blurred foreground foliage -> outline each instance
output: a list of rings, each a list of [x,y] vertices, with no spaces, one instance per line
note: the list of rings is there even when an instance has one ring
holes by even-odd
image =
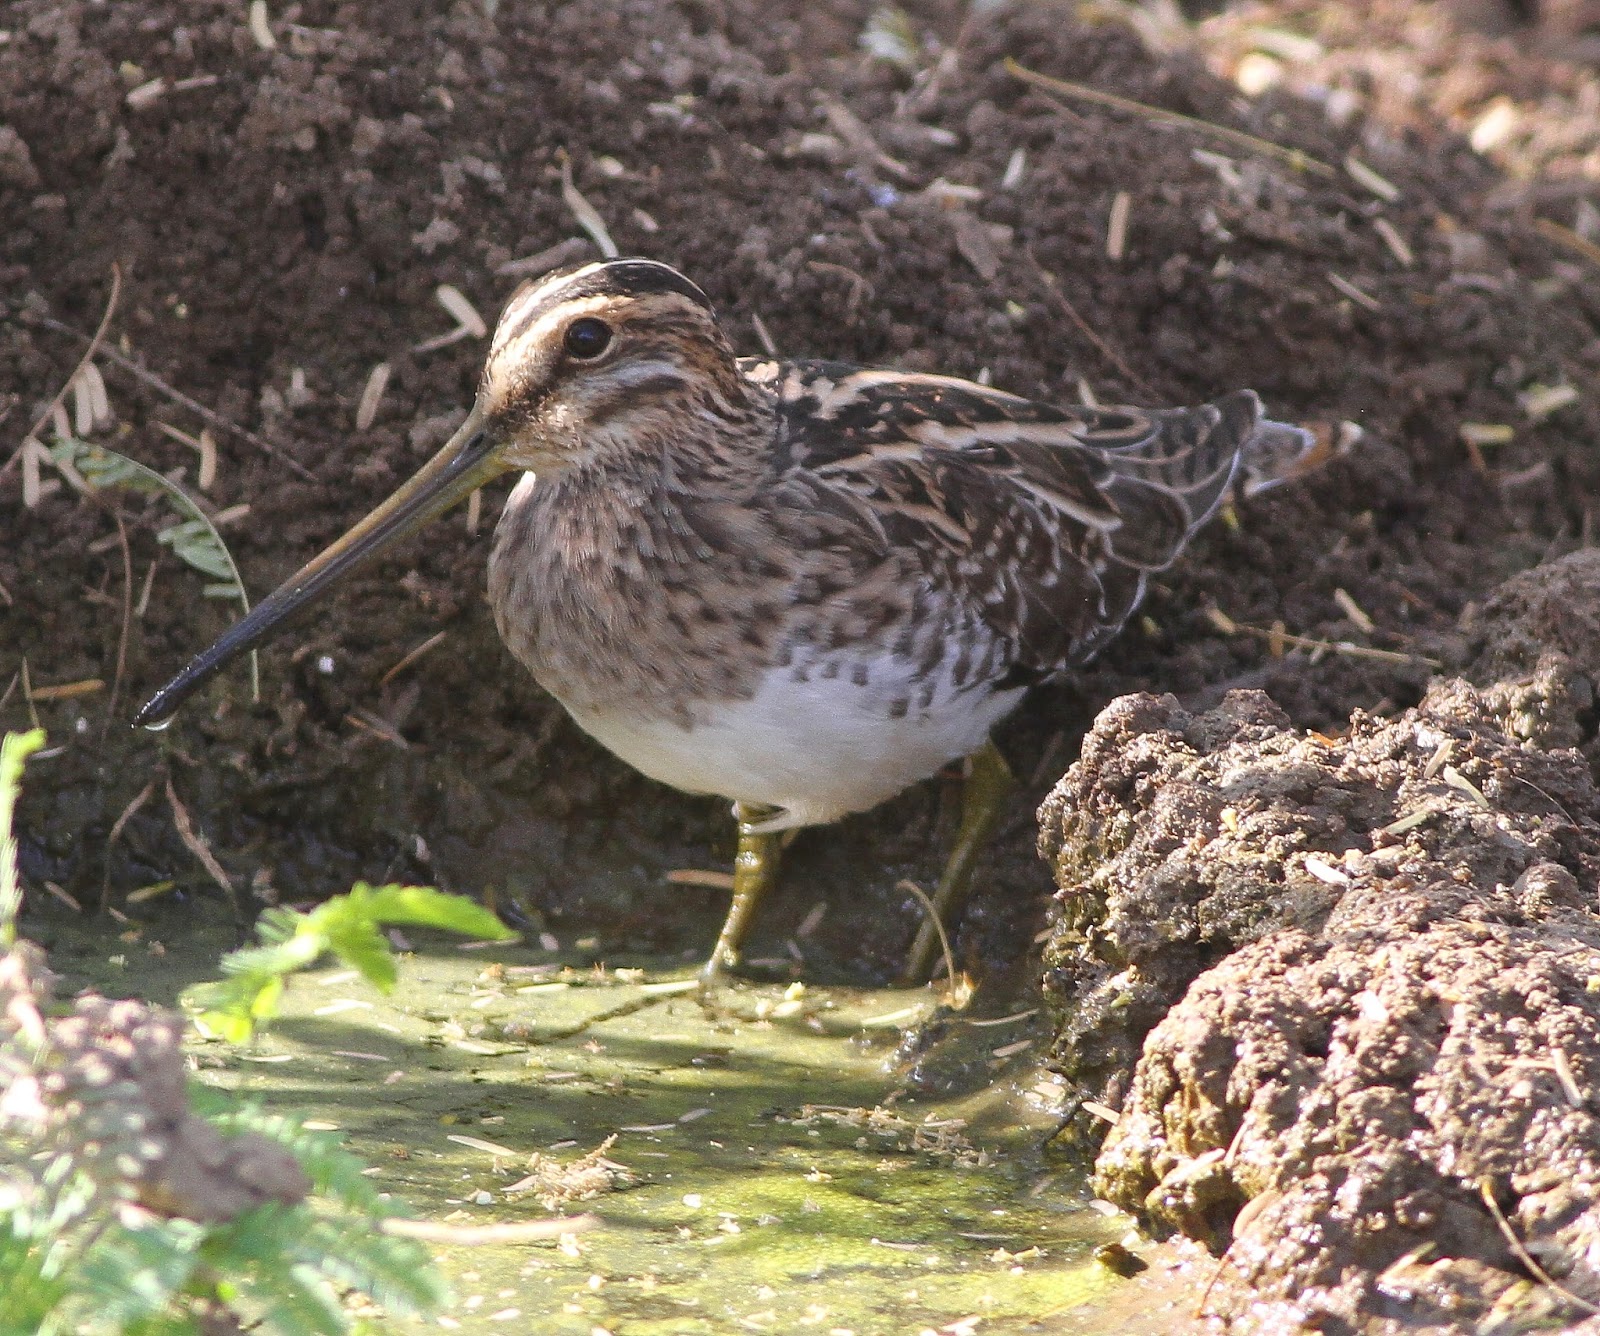
[[[432,1316],[447,1303],[446,1288],[422,1244],[384,1229],[405,1208],[378,1190],[336,1137],[187,1081],[180,1018],[136,1002],[82,996],[68,1009],[52,1003],[43,951],[16,935],[21,893],[13,818],[24,762],[45,740],[37,731],[6,737],[0,751],[0,1310],[0,1335],[220,1336],[246,1330],[289,1336],[336,1336],[365,1329],[364,1314]],[[386,992],[396,981],[396,965],[384,926],[431,926],[500,939],[511,934],[481,906],[428,888],[361,885],[308,913],[274,910],[260,925],[261,945],[225,957],[223,981],[203,987],[209,1027],[237,1040],[275,1013],[288,977],[330,951]]]

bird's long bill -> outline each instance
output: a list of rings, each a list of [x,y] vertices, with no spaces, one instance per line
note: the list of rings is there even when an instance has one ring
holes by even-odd
[[[396,541],[424,526],[503,471],[477,406],[449,442],[407,483],[342,537],[318,555],[196,657],[150,699],[135,716],[134,724],[152,728],[163,728],[190,695],[236,657],[267,639],[291,616],[321,596],[330,587]]]

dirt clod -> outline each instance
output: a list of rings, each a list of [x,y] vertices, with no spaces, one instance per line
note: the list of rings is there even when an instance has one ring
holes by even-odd
[[[1518,678],[1481,685],[1441,677],[1416,707],[1385,721],[1358,712],[1340,737],[1298,731],[1259,693],[1233,693],[1212,711],[1192,715],[1171,698],[1127,697],[1105,711],[1042,813],[1042,845],[1062,884],[1060,921],[1047,953],[1047,985],[1061,1020],[1056,1062],[1086,1093],[1123,1110],[1098,1156],[1097,1188],[1156,1227],[1201,1239],[1227,1258],[1210,1309],[1258,1331],[1371,1330],[1404,1316],[1408,1329],[1447,1330],[1509,1304],[1522,1322],[1578,1316],[1600,1297],[1600,1112],[1591,1097],[1600,1073],[1600,793],[1583,755],[1553,740],[1576,733],[1588,693],[1546,694],[1545,732],[1532,738],[1508,709]],[[1544,596],[1589,608],[1600,595],[1600,565],[1587,553],[1513,579],[1485,603],[1481,668],[1535,665],[1534,682],[1583,653],[1583,616],[1573,628]],[[1529,1271],[1528,1258],[1560,1287],[1506,1297]]]

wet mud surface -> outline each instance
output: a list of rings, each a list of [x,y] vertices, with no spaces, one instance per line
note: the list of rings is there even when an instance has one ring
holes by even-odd
[[[0,726],[46,725],[55,751],[32,766],[22,812],[24,875],[88,906],[170,880],[189,901],[242,906],[333,894],[357,877],[423,880],[487,897],[516,922],[602,957],[702,958],[722,912],[722,892],[665,884],[669,869],[725,866],[733,843],[724,805],[651,786],[585,739],[498,645],[482,594],[486,544],[501,495],[485,495],[476,534],[455,514],[263,652],[259,704],[241,667],[156,737],[125,729],[135,703],[236,615],[156,538],[173,520],[166,504],[115,490],[87,499],[57,470],[11,453],[72,373],[121,269],[121,292],[99,360],[113,417],[87,433],[198,490],[255,593],[263,592],[380,499],[443,440],[471,400],[483,339],[426,347],[457,324],[435,293],[454,286],[489,323],[524,271],[596,254],[562,195],[562,161],[623,250],[674,262],[708,290],[738,346],[972,375],[1035,396],[1178,404],[1250,385],[1281,419],[1362,427],[1360,443],[1313,476],[1233,507],[1154,588],[1142,615],[1080,680],[1039,692],[999,737],[1024,783],[956,941],[962,966],[1000,985],[990,1014],[1008,1009],[1053,884],[1034,854],[1032,814],[1105,704],[1129,692],[1171,693],[1193,721],[1242,688],[1271,697],[1245,731],[1305,748],[1303,730],[1370,740],[1415,721],[1436,668],[1467,673],[1515,766],[1594,745],[1595,712],[1532,619],[1577,636],[1565,594],[1500,588],[1506,579],[1591,542],[1599,467],[1600,283],[1584,241],[1582,157],[1467,145],[1517,41],[1493,49],[1452,129],[1415,100],[1401,116],[1334,58],[1250,100],[1193,56],[1068,7],[906,8],[910,44],[885,36],[868,3],[750,7],[718,4],[302,4],[268,13],[265,33],[234,3],[58,4],[16,0],[0,29]],[[918,912],[898,880],[931,881],[955,820],[952,786],[939,780],[795,844],[750,954],[814,984],[877,984],[893,973]],[[1326,933],[1344,901],[1314,874],[1287,900],[1230,883],[1173,955],[1160,943],[1133,1016],[1062,1062],[1103,1100],[1146,1099],[1132,1065],[1159,1016],[1235,947],[1264,951],[1285,932]],[[1006,71],[1005,59],[1300,151],[1295,162],[1215,133],[1051,95]],[[1332,829],[1291,836],[1272,857],[1345,855]],[[1520,942],[1553,930],[1526,906],[1501,925]],[[215,471],[160,424],[215,440]],[[1572,847],[1541,855],[1595,892]],[[1515,784],[1500,810],[1534,816],[1534,795]],[[391,368],[381,401],[361,403],[378,364]],[[1563,189],[1512,188],[1548,168]],[[1236,75],[1238,37],[1213,63]]]
[[[636,968],[591,969],[569,954],[416,935],[394,994],[384,998],[348,970],[318,970],[293,982],[280,1019],[247,1047],[191,1038],[187,1050],[202,1082],[304,1117],[341,1137],[371,1165],[370,1180],[448,1230],[565,1219],[545,1240],[499,1245],[446,1238],[434,1249],[456,1295],[450,1319],[468,1332],[529,1330],[590,1336],[597,1326],[622,1336],[716,1336],[743,1331],[934,1332],[962,1319],[1000,1331],[1094,1332],[1099,1305],[1125,1287],[1094,1255],[1129,1234],[1130,1216],[1088,1206],[1079,1166],[1043,1149],[1056,1122],[1034,1061],[1042,1036],[1036,1011],[985,1024],[954,1023],[987,1063],[989,1082],[966,1095],[918,1097],[893,1057],[902,1030],[933,1011],[927,991],[737,986],[718,1015],[697,1004],[691,980]],[[88,985],[175,1006],[185,986],[210,975],[232,932],[226,910],[157,906],[114,949],[85,939],[63,914],[44,914],[63,993]],[[1154,1305],[1182,1302],[1164,1251],[1133,1243],[1157,1262],[1133,1284],[1117,1329],[1157,1336],[1168,1326],[1133,1316],[1132,1296]]]

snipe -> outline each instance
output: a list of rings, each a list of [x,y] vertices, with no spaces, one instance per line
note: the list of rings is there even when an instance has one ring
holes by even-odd
[[[489,562],[490,601],[504,642],[585,731],[648,776],[684,790],[734,799],[740,837],[733,905],[706,969],[708,979],[735,962],[749,918],[773,871],[775,834],[866,810],[958,758],[975,758],[961,833],[935,901],[948,914],[961,896],[1010,776],[987,738],[1031,686],[1089,658],[1118,631],[1142,598],[1150,573],[1168,566],[1236,484],[1251,492],[1293,474],[1314,449],[1311,433],[1266,419],[1250,390],[1184,409],[1093,408],[1039,404],[963,380],[822,362],[737,359],[704,293],[675,269],[649,260],[613,260],[550,275],[518,290],[498,323],[475,405],[455,436],[413,479],[206,649],[142,708],[136,722],[159,726],[207,678],[370,557],[507,471],[521,473],[500,520]],[[934,937],[924,923],[906,970],[923,974]]]

